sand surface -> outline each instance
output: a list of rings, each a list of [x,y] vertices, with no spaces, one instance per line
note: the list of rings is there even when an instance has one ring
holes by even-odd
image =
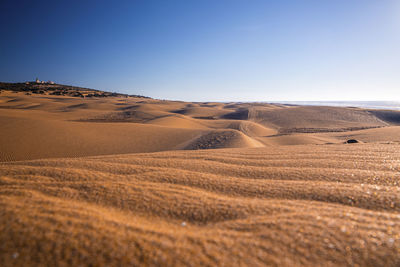
[[[239,103],[192,103],[116,97],[83,99],[64,96],[28,95],[3,91],[0,95],[0,266],[26,266],[35,265],[58,266],[263,266],[400,266],[400,128],[398,124],[399,113],[394,111],[378,112],[355,108],[310,107]],[[347,139],[357,139],[359,144],[344,144]]]
[[[32,159],[62,157],[72,157],[190,149],[237,148],[265,147],[287,145],[344,143],[347,139],[354,138],[362,142],[400,142],[400,112],[392,111],[379,112],[353,108],[298,106],[288,106],[257,103],[193,103],[136,98],[132,97],[128,98],[114,97],[85,99],[65,96],[41,95],[32,95],[3,91],[0,95],[0,161],[10,161]]]

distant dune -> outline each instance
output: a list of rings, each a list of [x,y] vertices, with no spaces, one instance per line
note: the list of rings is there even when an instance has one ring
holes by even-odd
[[[3,91],[0,95],[0,122],[2,126],[0,133],[0,142],[1,146],[0,161],[20,160],[56,157],[71,157],[187,149],[242,148],[282,145],[342,143],[351,136],[366,142],[400,142],[400,133],[397,129],[400,118],[400,111],[374,111],[355,108],[271,105],[272,104],[228,103],[191,103],[131,97],[97,97],[85,98],[65,96],[55,96],[46,94],[27,95],[23,92]]]
[[[400,111],[372,110],[358,108],[302,106],[256,103],[195,103],[160,100],[122,95],[79,97],[68,94],[32,93],[2,89],[0,97],[0,266],[314,266],[400,266]],[[357,140],[355,144],[346,144],[349,139]]]

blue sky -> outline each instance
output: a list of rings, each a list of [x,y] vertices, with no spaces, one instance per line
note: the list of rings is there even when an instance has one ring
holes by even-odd
[[[2,0],[0,4],[1,15],[0,20],[0,80],[13,82],[31,80],[36,77],[47,80],[105,90],[150,96],[156,98],[195,101],[256,101],[361,100],[400,100],[400,0],[343,0],[321,1],[304,0],[258,1],[254,0],[108,1],[32,1]]]

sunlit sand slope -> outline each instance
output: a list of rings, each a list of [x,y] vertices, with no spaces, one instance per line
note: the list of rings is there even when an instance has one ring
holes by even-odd
[[[158,152],[159,153],[116,155],[69,159],[47,159],[0,164],[0,266],[65,265],[112,266],[296,266],[400,266],[400,144],[334,145],[285,146],[261,148]]]
[[[70,157],[122,153],[145,152],[168,150],[174,149],[182,143],[199,135],[203,131],[196,129],[182,129],[152,125],[129,123],[91,123],[44,118],[39,115],[31,118],[11,116],[7,112],[0,114],[0,123],[2,127],[0,131],[0,161],[6,161],[41,158],[58,157]]]
[[[1,91],[0,96],[0,162],[32,159],[62,157],[75,157],[114,154],[149,152],[184,149],[246,148],[270,146],[316,144],[342,143],[351,138],[364,142],[400,142],[400,112],[385,110],[370,110],[354,108],[273,105],[264,103],[196,103],[173,101],[165,101],[132,97],[97,97],[87,98],[41,94],[29,95],[19,92]]]

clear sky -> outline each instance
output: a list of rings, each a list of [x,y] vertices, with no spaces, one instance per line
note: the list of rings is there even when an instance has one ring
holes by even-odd
[[[105,90],[144,95],[157,98],[196,101],[370,100],[400,100],[400,0],[270,0],[182,0],[80,1],[0,0],[0,81],[13,82],[31,80],[35,78]]]

